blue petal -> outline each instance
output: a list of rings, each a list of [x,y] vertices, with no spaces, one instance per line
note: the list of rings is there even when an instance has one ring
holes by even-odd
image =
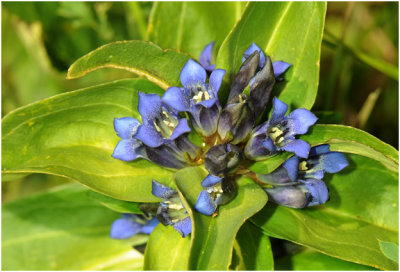
[[[274,62],[273,63],[273,67],[274,75],[276,78],[280,76],[282,74],[292,65],[283,61],[276,61]]]
[[[319,205],[324,203],[328,201],[329,197],[329,193],[327,188],[325,184],[322,180],[312,179],[308,179],[304,181],[303,181],[308,188],[312,196],[312,201],[307,205],[310,206]]]
[[[298,157],[305,158],[307,158],[310,149],[310,145],[306,142],[304,140],[296,139],[283,146],[282,149],[286,151],[295,153]]]
[[[206,188],[207,187],[211,187],[218,183],[222,181],[222,178],[218,176],[216,176],[209,174],[201,183],[202,187]]]
[[[125,117],[121,118],[114,118],[114,128],[120,138],[125,139],[130,139],[136,132],[137,128],[140,124],[140,122],[134,118],[130,117]]]
[[[349,165],[349,164],[346,158],[342,153],[338,152],[330,152],[325,154],[321,155],[321,162],[323,165],[323,170],[329,173],[335,173],[340,171]]]
[[[208,100],[204,100],[196,104],[197,105],[201,105],[207,108],[209,108],[213,106],[218,100],[218,97],[214,97]],[[192,109],[195,110],[197,109]]]
[[[172,135],[170,136],[170,140],[174,140],[181,135],[185,133],[187,133],[191,131],[191,129],[189,125],[188,124],[188,120],[185,118],[181,118],[183,119],[180,119],[178,124],[173,131]]]
[[[157,147],[163,144],[163,139],[159,132],[153,127],[152,126],[144,125],[139,126],[139,127],[135,136],[135,138],[141,141],[146,145],[153,148]]]
[[[183,88],[173,87],[169,87],[166,91],[161,100],[169,106],[177,110],[178,111],[188,111],[189,107],[189,102],[184,92]]]
[[[138,143],[138,141],[134,139],[121,139],[117,144],[112,155],[113,158],[119,159],[123,161],[131,161],[136,159],[137,158],[141,157],[145,157],[143,153],[141,153],[141,150],[137,149],[140,147],[140,143]]]
[[[303,134],[307,133],[309,127],[315,124],[318,118],[310,111],[306,109],[300,108],[302,109],[297,109],[291,112],[287,117],[288,119],[292,119],[294,127],[293,128],[295,134]]]
[[[183,68],[180,74],[180,79],[183,86],[187,86],[198,83],[205,83],[205,82],[207,75],[205,69],[199,64],[191,59],[190,58]]]
[[[242,58],[242,63],[256,50],[260,52],[260,59],[259,66],[261,69],[264,65],[265,61],[265,56],[262,50],[254,43],[252,43],[246,50]]]
[[[297,179],[299,163],[299,159],[297,156],[293,156],[287,160],[283,163],[283,167],[287,170],[288,175],[291,181],[295,182]]]
[[[310,149],[309,156],[312,157],[310,156],[315,156],[323,154],[330,152],[329,147],[329,145],[328,144],[325,144],[321,145],[315,146]]]
[[[156,94],[147,94],[140,92],[139,93],[138,110],[142,117],[142,120],[144,124],[148,124],[150,120],[152,120],[158,116],[160,114],[162,102],[160,97]]]
[[[283,102],[276,97],[274,97],[273,102],[273,109],[272,114],[270,120],[271,123],[284,117],[288,109],[288,105]]]
[[[176,191],[169,187],[156,181],[157,180],[152,180],[152,194],[157,197],[165,200],[169,198],[172,195],[176,193]]]
[[[308,204],[308,200],[302,186],[305,186],[302,184],[299,186],[277,186],[273,188],[263,188],[267,193],[270,200],[280,205],[295,208],[304,208]]]
[[[141,226],[139,223],[134,222],[131,220],[125,218],[121,218],[114,221],[111,227],[110,236],[111,238],[118,239],[126,239],[140,232]]]
[[[209,80],[209,85],[210,85],[212,90],[217,94],[221,85],[223,78],[226,72],[225,70],[221,69],[215,69],[211,74]]]
[[[215,66],[216,65],[211,65],[212,57],[212,52],[215,41],[214,41],[206,45],[201,54],[200,57],[199,61],[202,66],[207,70],[210,71],[214,70]]]
[[[142,227],[140,232],[142,233],[149,234],[150,234],[159,223],[158,219],[154,217],[154,218],[149,221],[143,226]]]
[[[196,202],[195,207],[194,205],[195,210],[203,214],[208,216],[212,215],[215,211],[217,207],[214,202],[211,198],[209,194],[206,190],[202,190],[204,191],[201,191]]]
[[[182,236],[183,238],[190,234],[192,231],[192,223],[190,217],[187,217],[180,221],[179,221],[173,225],[174,229],[178,231]]]

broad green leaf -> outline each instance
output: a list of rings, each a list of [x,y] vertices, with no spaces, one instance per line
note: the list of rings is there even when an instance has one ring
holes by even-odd
[[[89,197],[97,201],[103,205],[104,206],[114,211],[121,213],[126,213],[143,214],[143,213],[139,208],[139,203],[135,202],[130,202],[117,199],[98,193],[94,191],[87,191],[88,197]]]
[[[136,74],[147,77],[148,79],[164,89],[170,86],[177,86],[180,84],[179,79],[179,75],[182,68],[189,58],[188,56],[172,50],[163,51],[160,47],[152,43],[143,41],[119,41],[102,46],[80,58],[69,68],[67,77],[70,79],[80,77],[91,71],[106,67],[124,69]]]
[[[2,210],[2,270],[78,270],[141,269],[143,258],[140,253],[132,249],[132,240],[130,243],[109,238],[111,223],[121,215],[109,210],[90,199],[86,195],[87,189],[80,185],[74,184],[69,184],[57,188],[45,193],[29,196],[3,205]]]
[[[393,172],[398,172],[399,163],[398,160],[398,151],[394,148],[368,133],[355,128],[341,125],[314,125],[307,134],[300,137],[302,139],[307,141],[312,146],[323,144],[330,144],[330,151],[336,151],[361,155],[375,160],[381,163]],[[249,166],[249,169],[257,173],[268,173],[274,170],[289,157],[286,152],[262,161],[256,162]]]
[[[175,182],[178,189],[183,196],[188,211],[192,219],[192,241],[189,266],[189,270],[227,270],[232,258],[232,251],[236,235],[240,227],[244,222],[248,218],[260,210],[267,203],[267,195],[259,186],[247,178],[241,178],[237,181],[238,189],[238,193],[232,201],[225,205],[219,207],[219,213],[216,217],[206,216],[192,210],[199,194],[202,189],[201,182],[207,175],[206,171],[199,167],[196,168],[192,167],[183,169],[175,173]]]
[[[398,244],[390,242],[380,241],[379,242],[380,248],[383,254],[389,259],[398,263],[399,259],[399,248]]]
[[[189,257],[190,251],[190,237],[183,238],[179,233],[170,226],[165,226],[160,223],[152,232],[146,247],[144,262],[144,270],[188,270]]]
[[[275,261],[275,268],[278,270],[299,270],[303,271],[318,270],[322,271],[327,270],[337,270],[341,271],[346,270],[375,270],[374,268],[350,262],[348,262],[335,258],[329,256],[309,249],[307,249],[300,252],[290,256],[279,258]]]
[[[311,248],[334,257],[353,262],[371,266],[381,269],[397,270],[398,264],[390,260],[381,252],[379,241],[385,241],[398,244],[398,174],[388,170],[372,159],[354,155],[347,155],[350,165],[339,173],[333,175],[327,174],[324,179],[330,191],[330,201],[323,205],[304,209],[295,209],[269,204],[260,212],[251,218],[252,222],[264,229],[269,235],[294,242]]]
[[[153,42],[164,48],[172,48],[190,54],[193,58],[198,59],[204,47],[210,42],[215,41],[215,47],[219,47],[241,14],[244,6],[245,2],[155,2],[152,11],[149,21],[148,30],[148,40]]]
[[[161,94],[163,90],[154,84],[144,79],[128,79],[84,89],[56,96],[21,108],[5,116],[2,121],[2,165],[3,179],[7,179],[9,174],[20,174],[41,173],[57,175],[67,177],[78,181],[94,190],[118,199],[137,202],[158,201],[151,193],[151,182],[153,178],[168,185],[172,184],[172,171],[158,166],[143,159],[139,159],[132,162],[124,162],[110,157],[119,139],[113,128],[113,119],[128,116],[134,117],[140,120],[140,116],[137,111],[138,91]]]
[[[239,264],[235,270],[274,270],[274,261],[270,241],[268,236],[264,235],[262,231],[251,223],[250,221],[246,221],[241,227],[236,237],[236,248],[234,245],[235,252],[239,259]]]
[[[285,75],[285,83],[279,84],[282,89],[279,98],[289,104],[290,108],[305,108],[310,109],[314,103],[317,92],[319,71],[320,50],[326,9],[326,3],[322,2],[251,2],[245,10],[240,21],[235,26],[221,46],[217,58],[217,68],[227,69],[225,80],[232,80],[232,76],[237,72],[241,64],[243,53],[251,43],[255,42],[273,61],[282,60],[293,65]]]

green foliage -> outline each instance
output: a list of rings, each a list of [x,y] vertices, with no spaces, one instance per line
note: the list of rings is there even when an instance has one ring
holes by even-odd
[[[173,50],[168,50],[164,51],[159,47],[153,43],[141,41],[123,41],[105,45],[93,51],[77,60],[70,68],[67,75],[69,79],[80,77],[91,71],[105,67],[109,67],[123,69],[142,76],[146,76],[151,81],[165,89],[170,86],[174,86],[179,85],[179,74],[181,69],[189,58],[188,56],[177,52]]]
[[[100,203],[104,206],[110,209],[119,213],[128,213],[139,214],[143,214],[143,213],[139,208],[139,203],[120,200],[107,196],[103,194],[100,194],[94,191],[88,191],[87,193],[88,197],[92,198]]]
[[[345,260],[375,267],[381,269],[396,270],[398,265],[389,259],[381,252],[379,241],[386,241],[398,244],[398,174],[381,167],[372,159],[354,155],[348,155],[351,164],[339,174],[331,175],[325,180],[330,191],[330,201],[322,206],[298,210],[269,204],[260,212],[251,218],[252,222],[264,229],[269,235],[294,242],[317,250],[328,255]]]
[[[151,178],[156,179],[167,184],[172,184],[172,171],[158,166],[145,160],[140,160],[133,162],[123,162],[111,157],[113,150],[119,139],[113,128],[113,120],[120,117],[131,116],[140,119],[137,109],[138,90],[143,92],[162,93],[161,89],[149,81],[142,79],[123,80],[60,95],[30,105],[19,109],[4,117],[2,124],[2,162],[3,180],[11,179],[16,174],[44,173],[68,177],[78,181],[90,187],[94,190],[121,200],[134,201],[140,202],[145,201],[155,202],[159,200],[151,194]]]
[[[348,262],[338,259],[307,249],[293,255],[277,259],[275,268],[278,270],[299,270],[303,271],[318,270],[322,271],[327,270],[337,270],[341,271],[346,270],[376,270],[370,267],[361,265],[354,263]]]
[[[398,244],[391,242],[389,242],[379,241],[380,248],[383,254],[389,259],[398,263],[399,257],[399,248]]]
[[[285,75],[287,80],[282,88],[279,98],[293,108],[305,108],[310,109],[314,103],[317,92],[321,41],[326,9],[326,2],[290,2],[258,3],[254,2],[248,4],[240,20],[226,38],[218,52],[217,63],[218,68],[226,69],[227,73],[225,80],[232,80],[232,76],[236,73],[242,61],[242,54],[250,44],[254,42],[274,61],[283,60],[293,65]]]
[[[241,14],[244,6],[245,2],[156,2],[153,7],[148,26],[148,39],[165,49],[172,48],[182,52],[189,53],[194,59],[198,59],[204,47],[212,41],[215,41],[215,48],[219,47]]]
[[[227,204],[220,207],[218,212],[218,216],[214,217],[206,216],[192,210],[196,202],[198,195],[203,188],[200,184],[208,173],[199,167],[197,168],[186,168],[179,171],[175,174],[175,179],[176,185],[186,202],[186,207],[192,219],[192,243],[190,253],[189,270],[227,270],[231,261],[234,241],[237,232],[245,220],[260,210],[267,203],[267,196],[263,190],[257,185],[247,178],[240,178],[237,182],[238,188],[238,192],[235,198]]]
[[[170,226],[166,227],[160,223],[151,234],[146,248],[144,262],[144,270],[188,270],[188,266],[190,250],[190,237],[182,238],[180,234]]]
[[[49,192],[19,199],[4,205],[2,209],[2,270],[128,270],[142,270],[143,257],[139,252],[132,250],[131,245],[146,243],[146,237],[138,236],[129,243],[110,239],[109,234],[111,223],[120,215],[105,208],[86,197],[87,190],[78,185],[73,184],[63,186]]]

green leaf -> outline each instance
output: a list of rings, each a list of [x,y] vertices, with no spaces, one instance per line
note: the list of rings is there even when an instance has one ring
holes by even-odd
[[[232,258],[232,251],[235,237],[240,227],[244,222],[248,218],[257,212],[264,206],[267,201],[267,195],[260,187],[247,178],[241,178],[237,180],[238,188],[238,193],[234,199],[226,205],[220,206],[218,217],[205,216],[192,210],[199,194],[202,189],[201,182],[207,175],[206,171],[199,167],[196,168],[192,167],[183,169],[175,173],[175,182],[179,192],[183,195],[184,203],[192,219],[192,242],[190,254],[189,270],[227,270]]]
[[[361,155],[375,160],[381,163],[391,171],[398,172],[398,151],[394,148],[368,133],[355,128],[341,125],[315,125],[310,129],[309,133],[300,137],[302,139],[308,142],[312,146],[323,144],[330,144],[330,151],[336,151]],[[269,173],[274,170],[290,156],[290,153],[282,153],[263,161],[256,162],[250,165],[249,169],[256,173],[264,174]]]
[[[112,222],[119,217],[119,214],[109,210],[89,199],[86,195],[87,189],[80,185],[70,184],[66,186],[61,186],[46,193],[34,195],[4,204],[2,208],[2,270],[107,270],[142,269],[143,256],[138,252],[133,250],[130,243],[109,238],[109,233]]]
[[[190,237],[183,238],[179,233],[170,226],[165,226],[160,223],[152,232],[146,247],[144,262],[144,270],[166,270],[170,271],[177,270],[188,270],[190,247]]]
[[[113,128],[113,119],[128,116],[134,117],[140,120],[140,116],[137,111],[138,91],[160,94],[164,91],[154,84],[144,79],[130,79],[110,83],[63,94],[21,108],[5,116],[2,121],[2,170],[4,180],[10,174],[20,174],[41,173],[57,175],[77,180],[94,190],[118,199],[137,202],[155,202],[159,200],[151,194],[151,182],[153,178],[168,185],[173,185],[172,178],[172,171],[158,166],[143,159],[139,159],[132,162],[124,162],[110,157],[119,139]]]
[[[241,64],[243,52],[254,42],[274,61],[282,60],[293,65],[285,75],[285,83],[278,84],[282,90],[279,97],[292,108],[305,108],[310,109],[314,103],[317,92],[322,34],[326,9],[326,2],[251,2],[245,10],[241,19],[235,26],[223,43],[218,53],[217,62],[217,68],[227,69],[225,80],[232,80],[232,76],[237,72]]]
[[[350,262],[348,262],[335,258],[329,256],[309,249],[307,249],[293,255],[277,259],[275,263],[277,270],[299,270],[303,271],[318,270],[322,271],[327,270],[337,270],[341,271],[346,270],[375,270],[374,268]]]
[[[383,254],[389,259],[398,263],[399,261],[399,248],[398,244],[391,242],[389,242],[379,241],[380,248]]]
[[[135,202],[131,202],[120,200],[92,191],[88,191],[87,193],[89,197],[97,201],[103,205],[111,210],[115,211],[119,213],[128,213],[139,214],[143,214],[143,213],[139,208],[139,203]]]
[[[170,50],[163,51],[160,47],[152,43],[143,41],[118,41],[102,46],[80,58],[69,67],[67,78],[71,79],[83,76],[87,73],[91,71],[106,67],[124,69],[136,74],[147,77],[148,79],[164,89],[170,86],[177,86],[180,84],[179,79],[179,75],[182,68],[189,58],[189,56]]]
[[[274,261],[270,242],[269,237],[263,234],[258,227],[254,226],[250,221],[246,221],[241,227],[236,237],[236,247],[234,246],[235,251],[236,255],[238,255],[240,263],[235,270],[274,270]]]
[[[377,162],[369,158],[355,155],[347,155],[350,165],[339,173],[333,175],[327,174],[324,179],[330,191],[330,201],[324,205],[303,209],[295,209],[269,204],[260,212],[251,218],[252,222],[259,226],[270,235],[276,237],[294,242],[311,248],[334,257],[353,262],[371,266],[381,269],[397,270],[398,265],[387,258],[381,251],[379,241],[398,243],[398,174],[381,167]]]
[[[190,54],[193,58],[198,59],[204,47],[210,42],[215,41],[215,48],[219,47],[241,14],[244,6],[245,2],[209,2],[205,3],[201,2],[155,2],[150,16],[148,28],[148,40],[153,42],[164,48],[172,48]]]

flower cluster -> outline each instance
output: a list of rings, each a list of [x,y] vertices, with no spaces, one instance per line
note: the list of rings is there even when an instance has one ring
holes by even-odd
[[[271,61],[256,44],[250,45],[244,53],[241,66],[233,79],[227,102],[224,106],[219,101],[218,93],[225,75],[225,70],[215,69],[215,65],[211,64],[213,43],[206,46],[200,58],[200,64],[191,59],[185,64],[180,74],[181,85],[168,88],[162,97],[155,94],[139,93],[138,110],[142,118],[142,123],[131,117],[117,118],[114,122],[114,128],[121,139],[114,150],[113,157],[125,161],[143,158],[165,167],[178,169],[191,165],[199,165],[203,164],[209,175],[200,183],[204,189],[200,192],[194,209],[205,215],[217,215],[219,206],[227,203],[235,197],[237,190],[235,180],[238,175],[246,174],[263,187],[270,199],[278,204],[296,208],[301,208],[325,203],[328,199],[328,190],[322,179],[325,172],[336,173],[348,165],[347,160],[341,153],[329,151],[328,144],[312,147],[305,141],[295,137],[306,133],[310,127],[316,123],[317,117],[307,109],[296,109],[287,114],[289,106],[275,96],[272,101],[273,107],[270,118],[265,122],[260,122],[275,84],[283,80],[281,76],[291,65],[283,61]],[[163,201],[158,204],[142,204],[142,210],[152,212],[163,225],[171,225],[185,238],[191,231],[191,220],[180,199],[177,191],[153,180],[152,193]],[[292,157],[270,174],[258,175],[243,167],[243,161],[265,160],[282,151],[294,153]],[[192,143],[189,138],[189,133],[197,134],[204,140],[200,146]]]

